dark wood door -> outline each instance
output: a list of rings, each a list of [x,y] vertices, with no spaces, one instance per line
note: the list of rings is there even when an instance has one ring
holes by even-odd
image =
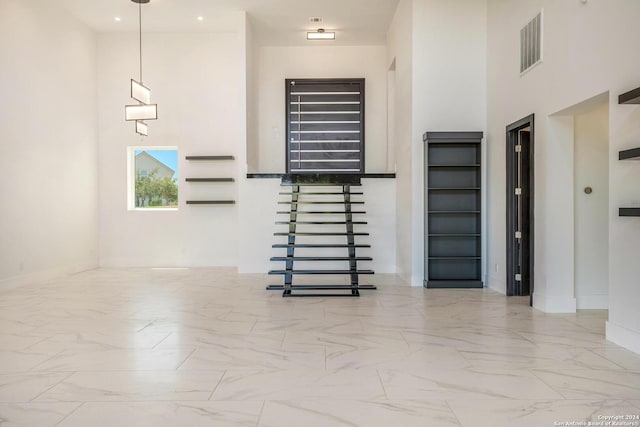
[[[507,151],[506,155],[507,201],[506,219],[507,229],[507,265],[506,272],[507,296],[530,296],[532,300],[534,281],[534,187],[534,117],[531,115],[507,127]]]

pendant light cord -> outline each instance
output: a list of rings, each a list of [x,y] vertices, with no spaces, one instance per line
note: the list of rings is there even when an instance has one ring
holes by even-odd
[[[137,3],[139,4],[139,55],[140,75],[140,83],[143,84],[142,75],[142,34],[141,27],[142,23],[141,12],[141,3]]]

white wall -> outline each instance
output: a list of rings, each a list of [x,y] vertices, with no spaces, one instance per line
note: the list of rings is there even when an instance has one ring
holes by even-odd
[[[242,186],[244,203],[241,210],[240,250],[238,268],[239,273],[266,273],[268,270],[282,268],[283,262],[269,262],[271,256],[285,256],[284,250],[270,248],[273,243],[286,243],[286,238],[273,236],[274,232],[288,230],[285,225],[275,225],[276,220],[288,220],[287,215],[276,215],[277,210],[287,210],[287,205],[278,205],[278,201],[291,201],[290,196],[278,196],[278,192],[289,190],[280,186],[280,179],[246,179]],[[365,200],[364,210],[368,213],[360,218],[367,221],[368,225],[356,226],[356,230],[370,233],[369,237],[356,237],[357,242],[371,244],[372,248],[358,249],[358,255],[372,257],[373,261],[361,265],[365,269],[371,269],[378,273],[396,273],[396,256],[395,235],[396,209],[394,204],[388,202],[395,199],[395,180],[384,178],[364,178],[361,186],[352,191],[362,191],[365,196],[353,196],[354,200]],[[320,268],[333,269],[345,269],[345,263],[324,263]],[[344,237],[327,237],[320,243],[345,243]],[[314,251],[311,255],[335,255],[335,252],[321,253]],[[316,220],[327,219],[309,215],[305,220]],[[344,231],[344,226],[335,226],[334,231]],[[274,278],[272,283],[279,283],[282,278]],[[305,231],[312,231],[313,226],[306,226]],[[332,195],[324,200],[337,200]],[[366,277],[362,277],[362,283],[366,283]],[[300,267],[305,268],[301,262]]]
[[[387,116],[385,46],[265,46],[259,48],[257,61],[259,74],[258,83],[258,138],[259,152],[258,169],[253,172],[267,172],[281,173],[285,172],[285,108],[284,83],[286,78],[365,78],[365,136],[366,140],[365,165],[366,172],[386,172],[386,149],[387,139],[386,130]]]
[[[238,199],[237,184],[212,184],[184,183],[184,177],[232,177],[238,179],[245,163],[246,101],[246,73],[244,37],[245,28],[239,18],[238,33],[145,34],[143,39],[144,83],[152,90],[152,102],[158,104],[158,121],[149,121],[149,136],[143,139],[135,134],[132,123],[124,121],[124,105],[131,102],[129,95],[129,79],[138,77],[138,47],[136,34],[100,34],[98,41],[98,60],[100,172],[100,265],[105,266],[199,266],[237,265],[238,206],[186,206],[187,199]],[[179,211],[127,211],[126,182],[127,147],[135,145],[174,146],[179,147]],[[237,156],[235,162],[186,162],[185,155],[229,155]]]
[[[285,172],[285,113],[284,82],[286,78],[365,78],[366,103],[365,116],[366,152],[365,167],[367,172],[387,172],[387,139],[386,126],[387,114],[385,50],[384,46],[355,46],[259,47],[251,45],[254,55],[248,61],[252,66],[247,75],[255,75],[256,83],[248,85],[250,103],[257,103],[257,112],[250,114],[247,126],[250,136],[247,142],[249,172],[280,173]],[[282,250],[272,249],[270,245],[283,240],[272,235],[276,231],[283,231],[284,227],[273,224],[277,219],[276,211],[284,207],[277,204],[278,200],[286,200],[286,196],[277,196],[280,190],[280,179],[251,179],[241,178],[240,187],[244,202],[240,208],[240,250],[238,268],[241,273],[264,273],[282,264],[268,262],[271,256],[282,255]],[[371,243],[372,248],[358,252],[364,256],[370,256],[375,260],[365,266],[379,273],[396,273],[395,223],[396,207],[387,201],[395,199],[395,179],[364,179],[363,186],[367,224],[366,231],[371,233],[370,237],[361,240]],[[337,263],[333,264],[326,263],[322,268],[344,268],[344,264]],[[248,109],[255,111],[251,104]]]
[[[399,274],[416,286],[421,286],[425,277],[424,264],[424,153],[423,134],[428,131],[484,131],[486,119],[486,1],[471,0],[451,2],[447,0],[401,0],[389,30],[387,61],[389,66],[396,60],[396,95],[395,152],[397,168],[397,198],[398,214],[397,237]]]
[[[1,211],[0,219],[0,288],[18,285],[95,267],[97,263],[97,189],[96,51],[94,34],[84,25],[49,1],[0,0],[0,91],[2,98],[0,109],[0,170],[4,171],[0,184]]]
[[[549,0],[488,0],[488,86],[489,180],[491,184],[489,191],[489,266],[498,265],[498,274],[491,268],[490,286],[504,292],[505,243],[504,230],[505,195],[504,164],[504,130],[506,125],[531,113],[536,113],[535,140],[535,185],[536,251],[534,306],[546,311],[570,311],[575,305],[572,282],[565,279],[573,277],[573,136],[558,134],[558,118],[549,118],[551,114],[610,90],[609,205],[609,321],[607,327],[607,338],[640,352],[640,321],[634,301],[640,300],[640,288],[637,283],[640,272],[636,258],[640,248],[640,224],[635,218],[618,218],[617,207],[638,202],[637,185],[640,175],[637,165],[617,161],[617,151],[637,145],[640,138],[640,113],[637,106],[617,105],[617,95],[640,85],[640,57],[630,54],[640,36],[640,29],[634,22],[640,14],[640,3],[633,0],[574,2],[560,2]],[[519,29],[544,7],[544,62],[521,77],[519,73]]]
[[[395,76],[393,107],[395,111],[393,121],[393,134],[391,135],[396,167],[396,195],[395,199],[396,211],[395,239],[396,249],[396,262],[398,274],[407,281],[411,281],[412,263],[412,235],[413,231],[412,210],[413,196],[411,191],[412,169],[412,101],[413,74],[412,53],[412,0],[400,0],[387,35],[387,68],[395,66],[394,78]]]
[[[259,141],[258,118],[259,120],[258,110],[259,88],[258,83],[259,73],[257,57],[258,47],[255,40],[253,28],[249,20],[246,20],[245,24],[246,28],[245,37],[246,82],[247,104],[246,111],[246,131],[247,135],[246,140],[247,170],[252,171],[259,171]]]
[[[609,209],[608,197],[609,187],[608,182],[609,162],[608,158],[609,146],[608,142],[609,132],[609,106],[607,101],[593,110],[574,117],[574,208],[575,292],[577,309],[608,309],[608,268],[609,264],[608,245]],[[584,189],[589,186],[594,190],[591,194],[585,194]]]
[[[424,181],[424,149],[423,134],[428,131],[485,131],[486,120],[486,0],[465,0],[453,2],[449,0],[413,0],[413,124],[412,157],[413,229],[412,250],[413,265],[412,284],[421,285],[425,277],[424,264]]]

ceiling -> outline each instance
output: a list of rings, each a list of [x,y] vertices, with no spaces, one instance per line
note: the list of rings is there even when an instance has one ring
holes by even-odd
[[[242,18],[241,11],[246,11],[259,45],[304,45],[310,43],[330,43],[336,45],[373,45],[385,43],[386,33],[399,0],[151,0],[149,4],[142,5],[143,32],[192,32],[231,31]],[[138,5],[129,0],[59,0],[69,11],[97,32],[132,32],[138,30]],[[307,42],[305,31],[323,28],[336,31],[336,42]],[[310,17],[323,17],[323,23],[319,25],[308,22]],[[115,17],[119,17],[122,21],[116,22]],[[200,22],[198,16],[204,17]]]

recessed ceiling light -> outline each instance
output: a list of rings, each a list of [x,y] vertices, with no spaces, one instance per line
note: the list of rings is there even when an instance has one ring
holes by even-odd
[[[114,20],[117,22],[120,22],[121,20],[121,18],[116,16],[115,18],[114,16]]]
[[[318,29],[317,31],[307,32],[307,40],[335,40],[335,32],[328,32],[323,29]]]
[[[203,21],[204,19],[204,17],[202,16],[198,16],[197,19],[199,21]]]

